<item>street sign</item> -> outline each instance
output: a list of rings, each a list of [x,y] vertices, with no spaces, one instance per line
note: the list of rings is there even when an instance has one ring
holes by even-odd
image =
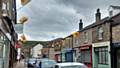
[[[19,23],[20,24],[15,24],[14,28],[15,26],[15,29],[16,33],[21,34],[23,34],[23,24]]]

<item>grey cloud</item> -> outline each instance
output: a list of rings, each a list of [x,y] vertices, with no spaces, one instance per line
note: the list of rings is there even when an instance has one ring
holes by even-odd
[[[98,1],[94,0],[56,0],[58,3],[67,5],[68,6],[74,6],[78,8],[89,8],[87,9],[91,8],[95,8],[101,6],[106,7],[104,6],[109,7],[105,5],[108,5],[115,4],[113,5],[118,4],[120,3],[120,1],[118,0],[96,0]]]
[[[109,5],[119,5],[120,1],[118,0],[56,0],[57,3],[60,4],[68,6],[73,8],[78,12],[76,13],[82,14],[86,17],[82,19],[85,20],[84,26],[85,25],[87,25],[93,22],[94,22],[95,16],[95,12],[97,8],[100,8],[101,9],[101,13],[103,13],[102,16],[102,18],[108,15],[109,14],[105,14],[108,13],[108,9]]]
[[[59,37],[63,37],[68,35],[73,32],[78,30],[78,25],[80,17],[81,18],[83,19],[84,25],[85,26],[93,22],[94,21],[94,17],[95,11],[97,8],[101,8],[103,12],[103,15],[106,16],[107,9],[110,4],[119,4],[119,0],[113,0],[115,1],[109,0],[90,0],[92,1],[88,0],[32,0],[31,2],[18,12],[18,19],[23,15],[27,16],[29,17],[28,24],[27,22],[24,28],[24,32],[29,36],[29,39],[47,40],[51,39],[52,36]]]

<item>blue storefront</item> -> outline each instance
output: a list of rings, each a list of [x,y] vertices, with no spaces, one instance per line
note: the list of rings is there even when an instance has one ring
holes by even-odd
[[[61,54],[62,62],[73,62],[74,60],[74,55],[75,51],[71,48],[67,49],[62,50],[62,54],[61,52],[62,56]]]

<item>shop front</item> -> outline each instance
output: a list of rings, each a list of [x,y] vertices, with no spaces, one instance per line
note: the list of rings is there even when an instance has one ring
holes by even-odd
[[[0,34],[0,68],[8,68],[9,66],[9,62],[10,58],[9,60],[10,48],[10,41],[7,37],[7,35],[6,37],[3,33],[1,36]]]
[[[93,43],[93,68],[111,68],[111,64],[110,55],[110,42],[101,42],[99,43]]]
[[[113,43],[113,50],[114,52],[112,56],[114,56],[114,62],[113,60],[114,66],[114,68],[120,68],[120,42],[116,42],[118,43]]]
[[[75,53],[75,50],[71,49],[73,48],[68,48],[63,50],[62,50],[61,54],[62,62],[72,62],[76,59],[74,57]]]
[[[66,58],[65,57],[66,61],[67,62],[73,62],[73,52],[71,50],[70,52],[66,52],[65,54]]]
[[[65,54],[65,58],[66,62],[74,62],[75,60],[75,50],[71,48],[70,48],[66,50]]]
[[[87,68],[92,68],[92,45],[88,44],[89,45],[80,46],[80,60],[79,58],[80,61],[79,62],[83,63],[89,67]]]
[[[4,44],[3,46],[3,41],[0,37],[0,68],[4,67],[3,66],[3,52],[4,48],[3,50]]]
[[[55,54],[55,58],[56,62],[59,62],[57,63],[61,62],[61,54],[59,53],[60,54]]]

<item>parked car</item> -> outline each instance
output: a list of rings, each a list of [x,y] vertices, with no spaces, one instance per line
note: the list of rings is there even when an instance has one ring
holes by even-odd
[[[37,59],[35,58],[29,58],[27,61],[27,67],[29,68],[33,68],[35,65],[37,61]]]
[[[53,68],[56,63],[56,61],[55,60],[47,59],[38,59],[36,64],[36,68]]]
[[[54,68],[89,68],[82,63],[72,62],[67,62],[65,63],[59,63],[55,64]]]

